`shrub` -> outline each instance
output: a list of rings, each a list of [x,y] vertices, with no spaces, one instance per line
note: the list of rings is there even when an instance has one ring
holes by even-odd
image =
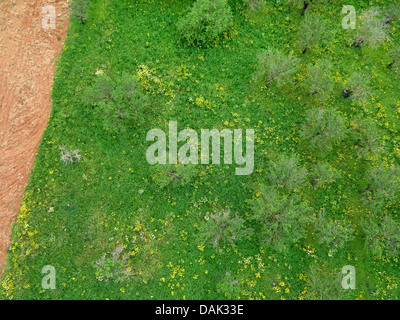
[[[295,73],[298,68],[300,61],[301,60],[293,56],[287,56],[285,55],[277,49],[270,49],[263,52],[259,57],[259,69],[256,75],[257,78],[262,78],[266,77],[267,81],[266,86],[269,86],[274,79],[279,87],[291,81],[290,76]]]
[[[299,40],[300,44],[303,49],[302,53],[305,54],[308,48],[316,42],[324,40],[330,30],[329,30],[324,22],[321,17],[311,15],[307,14],[301,24],[299,35]]]
[[[390,200],[393,201],[398,199],[400,192],[400,171],[398,166],[386,167],[381,166],[370,168],[367,172],[367,178],[369,182],[368,187],[358,192],[362,194],[367,194],[369,191],[370,197],[365,198],[369,201],[373,201],[378,204],[380,204],[386,200]]]
[[[64,147],[66,146],[59,146],[59,148],[58,148],[61,152],[61,154],[60,161],[64,163],[65,164],[71,164],[76,162],[80,162],[83,158],[80,154],[80,150],[79,149],[73,150],[68,150]]]
[[[125,130],[123,123],[128,120],[133,119],[137,120],[140,113],[146,106],[146,97],[141,88],[137,78],[125,73],[120,76],[113,78],[107,75],[99,75],[93,87],[89,88],[85,94],[83,100],[85,104],[97,107],[100,113],[104,118],[104,125],[106,129],[113,130]]]
[[[227,243],[234,244],[235,240],[238,240],[242,238],[251,234],[251,229],[246,229],[244,225],[245,221],[237,214],[231,214],[230,210],[221,210],[221,211],[205,216],[205,220],[202,223],[200,227],[200,233],[199,237],[201,242],[205,243],[209,243],[216,247],[223,243]]]
[[[217,37],[221,35],[229,29],[232,24],[233,18],[230,6],[228,4],[227,0],[197,0],[192,6],[187,14],[179,21],[178,26],[179,31],[182,33],[182,38],[190,45],[200,45],[198,46],[210,45],[215,41]]]

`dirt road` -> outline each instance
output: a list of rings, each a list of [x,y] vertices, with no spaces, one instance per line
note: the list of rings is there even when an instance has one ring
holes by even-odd
[[[51,108],[51,90],[55,68],[55,62],[62,48],[68,24],[68,7],[67,0],[4,0],[0,0],[0,276],[2,275],[5,265],[6,251],[10,244],[10,227],[18,211],[21,200],[38,146],[47,123]],[[55,29],[43,27],[42,20],[50,11],[42,12],[42,8],[50,5],[55,8]],[[51,20],[45,19],[45,25],[49,24]]]

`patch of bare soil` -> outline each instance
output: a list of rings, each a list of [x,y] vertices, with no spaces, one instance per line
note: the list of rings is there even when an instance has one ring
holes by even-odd
[[[4,271],[7,249],[10,245],[11,227],[19,208],[22,197],[43,132],[47,124],[51,108],[51,88],[53,84],[53,75],[55,71],[55,62],[62,48],[64,41],[69,20],[67,0],[0,0],[0,277]],[[42,8],[51,5],[56,11],[55,28],[44,29],[42,23],[43,17],[50,12],[42,12]]]

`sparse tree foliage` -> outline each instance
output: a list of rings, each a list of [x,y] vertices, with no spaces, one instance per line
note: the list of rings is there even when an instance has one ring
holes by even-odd
[[[239,215],[235,213],[231,213],[229,209],[227,210],[222,210],[218,212],[210,214],[205,216],[205,220],[201,223],[199,238],[201,242],[205,243],[209,243],[216,247],[226,243],[233,244],[235,241],[250,235],[252,230],[248,228],[245,228],[245,221]]]
[[[367,188],[360,190],[359,189],[359,193],[365,195],[368,201],[373,201],[377,203],[381,203],[386,200],[394,201],[394,200],[398,199],[400,191],[400,171],[398,166],[386,167],[381,166],[379,167],[374,167],[368,170],[366,175],[369,182]]]
[[[94,86],[88,89],[83,100],[85,104],[97,107],[100,113],[105,119],[105,128],[113,130],[124,130],[123,122],[130,119],[137,119],[140,112],[144,109],[146,102],[145,94],[143,93],[138,80],[134,77],[125,73],[123,75],[115,78],[112,78],[106,75],[98,76]]]
[[[344,291],[341,285],[342,278],[342,274],[339,272],[330,270],[326,265],[312,265],[308,273],[307,282],[307,298],[311,300],[331,300],[342,299]]]
[[[322,162],[315,164],[312,169],[312,185],[317,188],[334,182],[338,179],[341,178],[342,174],[334,168],[327,163],[323,162]]]
[[[324,209],[319,211],[319,215],[316,221],[315,228],[316,226],[318,240],[320,244],[326,244],[329,248],[331,252],[335,251],[338,248],[343,248],[346,243],[354,239],[353,235],[355,230],[353,226],[346,220],[332,220],[326,216],[326,212]]]
[[[299,63],[299,59],[293,56],[287,56],[277,49],[270,49],[265,51],[260,55],[259,60],[259,71],[257,75],[259,77],[266,77],[267,81],[266,86],[269,86],[271,82],[275,80],[278,86],[281,86],[291,81],[290,77],[295,73],[298,68]]]
[[[383,19],[383,23],[386,24],[387,24],[400,19],[400,4],[398,3],[396,4],[392,4],[388,6],[383,8],[383,15],[384,15]]]
[[[295,243],[306,236],[306,230],[307,224],[312,222],[314,217],[311,214],[312,210],[307,204],[302,202],[295,193],[290,196],[282,195],[274,187],[269,187],[261,186],[261,189],[256,198],[250,202],[251,207],[253,212],[252,219],[256,220],[261,226],[260,235],[263,242],[268,245],[272,245],[277,251],[286,251],[291,243]]]
[[[292,155],[293,156],[288,157],[284,155],[280,155],[276,161],[270,161],[268,168],[268,181],[274,184],[279,188],[285,188],[288,190],[292,190],[301,187],[306,181],[307,175],[308,173],[306,169],[300,166],[298,158]]]
[[[334,83],[332,77],[330,76],[330,72],[332,68],[332,63],[328,60],[319,60],[313,65],[309,65],[307,69],[308,69],[309,75],[305,82],[306,87],[309,92],[309,96],[317,95],[321,101],[325,101],[329,96],[334,87]]]
[[[289,4],[292,4],[298,7],[302,7],[301,16],[304,16],[306,11],[309,6],[313,1],[313,0],[289,0]],[[314,0],[315,1],[317,0]]]
[[[307,113],[307,118],[306,122],[303,126],[300,135],[308,143],[311,148],[327,151],[331,148],[331,143],[342,140],[347,132],[346,121],[345,117],[333,109],[327,109],[320,108],[316,109],[310,110]]]
[[[384,149],[382,136],[380,133],[375,121],[369,119],[362,121],[358,119],[352,123],[353,134],[355,141],[354,145],[356,149],[358,154],[364,157],[369,158],[374,155],[379,155]]]
[[[352,41],[353,42],[353,46],[357,47],[363,45],[373,48],[376,48],[388,35],[387,27],[385,22],[383,21],[381,9],[377,7],[364,10],[361,14],[361,24],[356,30],[356,34]]]
[[[311,15],[307,14],[301,24],[299,34],[299,38],[300,44],[303,49],[302,53],[305,54],[308,48],[312,45],[319,41],[321,41],[327,36],[328,32],[326,25],[321,17]]]
[[[360,72],[351,75],[347,82],[347,88],[343,92],[343,97],[353,99],[360,105],[366,102],[370,95],[371,91],[369,84],[370,78],[366,75]]]
[[[85,24],[88,18],[89,2],[86,0],[73,0],[72,4],[71,5],[71,16],[77,18],[78,18],[81,20],[82,24]]]
[[[388,69],[400,60],[400,47],[396,47],[392,49],[386,54],[393,60],[387,66]]]
[[[198,46],[210,45],[219,36],[228,30],[232,24],[233,18],[232,12],[227,0],[197,0],[192,6],[184,17],[182,17],[178,24],[178,28],[182,35],[182,38],[190,45],[200,45]]]
[[[373,253],[379,256],[385,255],[389,257],[398,257],[400,250],[400,222],[394,218],[388,215],[383,216],[385,217],[380,218],[372,217],[362,224],[363,229],[366,239],[366,247],[370,249]]]

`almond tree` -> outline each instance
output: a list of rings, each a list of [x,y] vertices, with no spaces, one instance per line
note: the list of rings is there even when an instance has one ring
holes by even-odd
[[[260,191],[255,199],[249,202],[253,212],[252,218],[258,222],[260,227],[260,234],[262,242],[268,245],[272,245],[277,251],[286,251],[290,244],[294,244],[305,237],[307,232],[306,229],[308,224],[313,222],[312,209],[305,203],[300,201],[299,197],[295,194],[288,196],[280,194],[275,188],[271,187],[260,186]]]
[[[266,86],[269,86],[271,82],[275,80],[279,86],[283,85],[290,81],[290,76],[295,73],[298,68],[300,61],[301,60],[293,56],[289,56],[285,55],[277,49],[272,48],[263,52],[259,58],[259,70],[257,76],[262,77],[267,76],[267,82]]]

